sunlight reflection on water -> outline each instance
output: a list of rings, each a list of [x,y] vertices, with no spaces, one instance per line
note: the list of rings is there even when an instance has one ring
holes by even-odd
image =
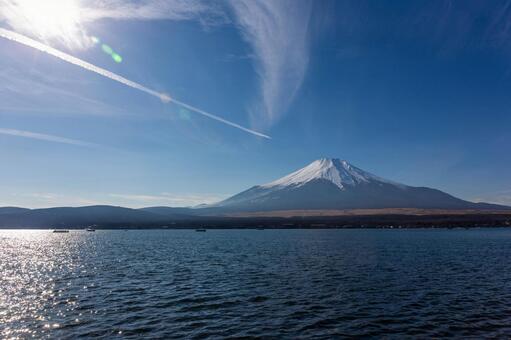
[[[184,230],[150,231],[99,231],[92,233],[73,231],[67,234],[55,234],[47,230],[31,231],[0,230],[0,338],[28,337],[125,336],[181,337],[190,336],[254,336],[281,337],[314,336],[327,338],[335,335],[374,336],[393,334],[397,336],[502,335],[511,333],[511,274],[508,263],[511,253],[511,231],[503,229],[460,231],[402,230],[398,231],[366,230],[212,230],[205,233]]]

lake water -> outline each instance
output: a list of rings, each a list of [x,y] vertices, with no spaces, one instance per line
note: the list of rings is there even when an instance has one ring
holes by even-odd
[[[0,230],[0,337],[29,337],[74,338],[78,336],[174,338],[193,337],[276,337],[280,338],[350,336],[396,337],[493,336],[511,336],[511,229],[479,229],[475,230],[210,230],[202,234],[191,230],[71,232],[67,234],[54,234],[49,231],[28,231]]]

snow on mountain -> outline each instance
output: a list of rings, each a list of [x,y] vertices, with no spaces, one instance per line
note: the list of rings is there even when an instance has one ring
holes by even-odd
[[[315,161],[305,167],[277,180],[267,184],[261,185],[262,188],[267,188],[291,186],[301,186],[311,181],[321,179],[329,181],[336,185],[340,189],[344,190],[346,186],[354,186],[360,183],[368,183],[373,181],[397,185],[401,185],[400,184],[386,180],[356,167],[352,165],[345,160],[327,158],[323,158]]]
[[[367,209],[400,208],[446,209],[496,209],[497,206],[470,202],[462,200],[439,190],[425,187],[415,187],[402,184],[381,178],[352,165],[348,161],[337,159],[324,158],[315,161],[305,167],[275,181],[262,185],[255,186],[218,203],[208,206],[208,208],[219,209],[226,211],[258,211],[326,209]]]

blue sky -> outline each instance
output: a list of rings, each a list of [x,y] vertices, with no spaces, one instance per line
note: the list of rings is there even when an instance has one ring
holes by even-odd
[[[257,184],[269,182],[322,157],[339,157],[377,175],[411,185],[434,187],[466,199],[511,204],[511,158],[510,149],[511,104],[511,2],[505,1],[290,1],[119,1],[115,0],[71,1],[76,8],[60,8],[58,4],[30,12],[27,6],[38,4],[32,0],[0,0],[0,27],[14,31],[196,107],[270,136],[269,141],[187,110],[12,41],[0,38],[0,205],[39,207],[63,205],[112,204],[135,207],[157,205],[183,206],[218,200]],[[119,64],[101,49],[104,42],[123,58]],[[42,14],[54,19],[51,23],[32,17]],[[58,12],[77,10],[75,17]]]

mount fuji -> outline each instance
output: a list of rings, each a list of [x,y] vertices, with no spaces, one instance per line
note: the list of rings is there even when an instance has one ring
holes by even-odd
[[[305,167],[272,182],[262,185],[255,186],[249,189],[208,207],[225,211],[243,211],[247,212],[262,211],[293,210],[327,210],[360,209],[411,208],[420,209],[510,209],[507,207],[484,203],[474,203],[460,199],[438,190],[425,187],[415,187],[402,184],[379,177],[361,169],[344,160],[327,158],[323,158],[315,161]]]

